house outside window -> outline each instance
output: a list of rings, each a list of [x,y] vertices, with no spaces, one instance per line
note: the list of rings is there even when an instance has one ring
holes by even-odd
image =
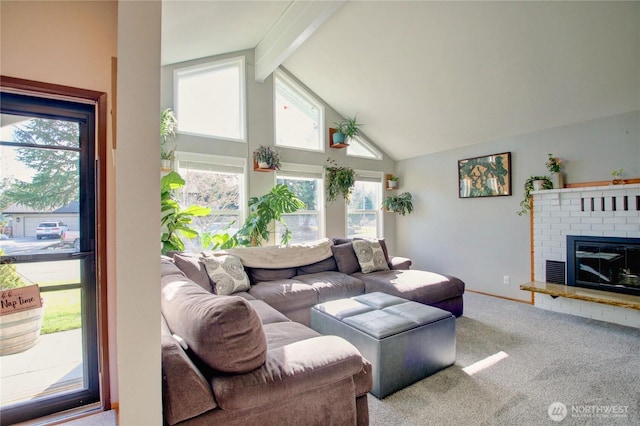
[[[177,198],[182,208],[195,204],[211,208],[211,215],[203,217],[194,217],[191,226],[200,234],[207,232],[213,233],[224,232],[235,234],[241,226],[246,215],[245,208],[246,202],[245,175],[246,163],[245,159],[180,152],[176,154],[177,162],[177,171],[186,182]],[[199,239],[189,240],[183,239],[186,251],[198,252],[202,250]]]
[[[245,142],[246,138],[245,77],[245,64],[244,57],[230,59],[178,69],[174,71],[174,88],[175,110],[178,121],[178,132],[182,133]]]
[[[382,174],[375,172],[357,171],[358,175],[350,203],[347,206],[347,238],[382,238],[383,234],[382,223],[382,213],[381,209],[382,199]]]
[[[306,91],[290,77],[282,71],[276,70],[274,74],[274,96],[275,142],[276,146],[313,151],[324,152],[324,106]]]
[[[305,203],[306,209],[283,215],[283,219],[292,234],[291,244],[303,243],[317,240],[325,237],[324,210],[324,187],[322,177],[322,167],[318,166],[287,164],[283,163],[282,167],[277,173],[276,178],[277,184],[285,184]],[[280,242],[284,231],[283,226],[277,225],[276,243]]]

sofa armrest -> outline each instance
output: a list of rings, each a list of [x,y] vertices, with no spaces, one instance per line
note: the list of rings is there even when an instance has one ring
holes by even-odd
[[[337,336],[321,336],[299,341],[273,349],[268,350],[266,363],[258,369],[246,374],[222,376],[212,378],[212,386],[218,406],[223,409],[249,409],[262,406],[277,405],[281,401],[294,398],[306,392],[332,384],[353,376],[362,371],[364,364],[362,356],[352,344]],[[355,399],[355,387],[352,395]]]
[[[389,259],[390,268],[393,270],[407,270],[411,268],[412,263],[411,259],[405,257],[395,256],[390,256]]]
[[[185,352],[178,342],[172,336],[164,319],[162,318],[161,330],[162,376],[162,383],[163,409],[166,422],[171,425],[196,416],[213,409],[217,406],[209,383]]]

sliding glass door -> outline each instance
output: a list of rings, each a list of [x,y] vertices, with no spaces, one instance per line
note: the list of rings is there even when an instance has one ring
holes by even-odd
[[[0,318],[0,418],[3,425],[40,417],[100,401],[96,267],[95,259],[96,223],[96,108],[95,104],[57,99],[45,99],[17,93],[2,93],[0,100],[0,269],[0,288],[2,299],[2,314]]]

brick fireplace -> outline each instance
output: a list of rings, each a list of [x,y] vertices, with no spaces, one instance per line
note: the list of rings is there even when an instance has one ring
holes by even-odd
[[[640,238],[640,184],[627,184],[538,191],[533,193],[534,200],[533,219],[533,260],[535,281],[545,282],[549,276],[558,277],[558,265],[567,265],[567,235],[603,237]],[[555,298],[545,294],[535,295],[535,306],[546,309],[640,328],[640,311],[626,308],[561,297]]]

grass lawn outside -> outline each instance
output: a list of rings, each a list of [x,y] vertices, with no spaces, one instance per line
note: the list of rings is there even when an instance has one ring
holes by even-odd
[[[44,316],[41,334],[47,334],[76,329],[81,327],[81,289],[72,289],[52,292],[43,292],[41,295],[44,301]]]

